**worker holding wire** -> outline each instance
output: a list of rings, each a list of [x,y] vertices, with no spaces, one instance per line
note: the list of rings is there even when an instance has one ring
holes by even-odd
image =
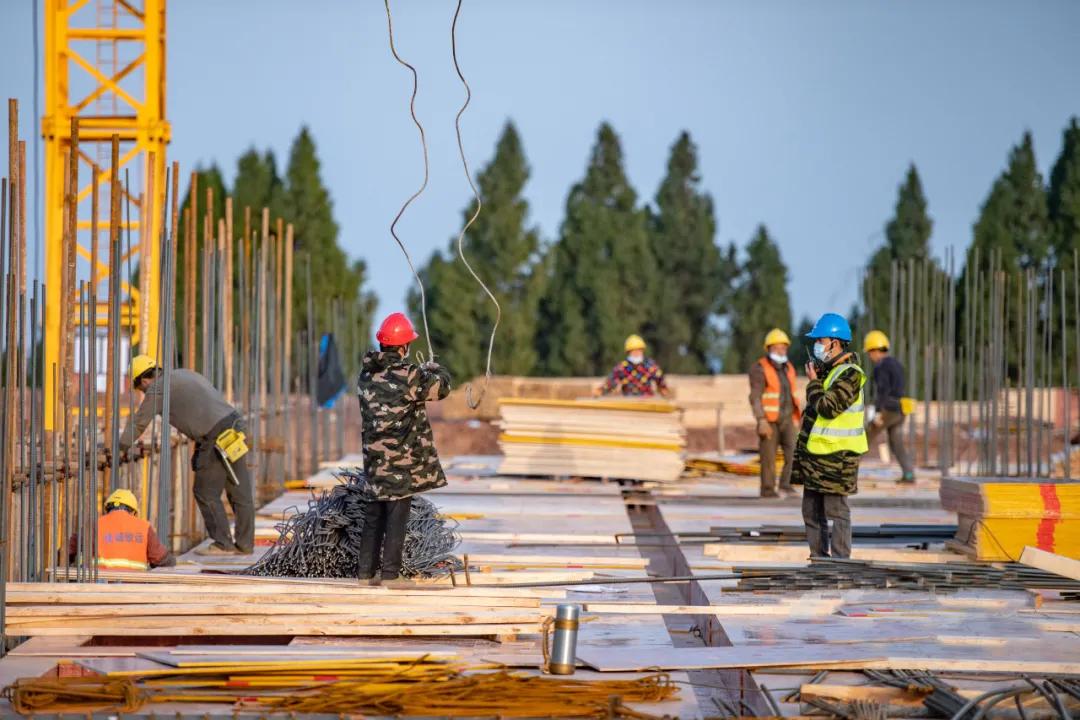
[[[390,314],[383,322],[376,336],[381,349],[369,351],[363,358],[357,386],[362,417],[362,447],[364,468],[372,501],[366,504],[359,550],[358,579],[391,586],[399,584],[407,525],[410,515],[413,495],[447,485],[447,480],[439,459],[426,409],[426,402],[445,399],[451,391],[450,375],[444,367],[431,361],[418,365],[409,361],[409,345],[419,337],[410,320],[401,312]]]
[[[136,441],[152,423],[154,417],[161,414],[166,383],[170,386],[169,424],[196,443],[191,462],[195,476],[193,492],[211,542],[208,547],[196,549],[196,553],[202,555],[252,554],[254,547],[254,502],[246,459],[245,426],[240,414],[204,376],[189,369],[175,368],[166,375],[153,358],[139,354],[132,361],[130,371],[134,387],[143,394],[143,400],[121,434],[119,444],[122,461],[126,459]],[[235,515],[235,537],[231,531],[221,498],[223,489]]]

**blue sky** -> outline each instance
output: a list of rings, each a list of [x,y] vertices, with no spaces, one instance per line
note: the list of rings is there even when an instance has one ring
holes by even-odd
[[[717,204],[718,242],[745,245],[758,222],[768,225],[789,266],[795,317],[848,308],[855,297],[856,272],[879,242],[907,164],[917,163],[929,199],[935,251],[968,244],[975,215],[1012,144],[1031,129],[1044,175],[1060,149],[1061,132],[1069,117],[1080,113],[1080,3],[1068,0],[746,1],[564,0],[466,0],[459,27],[459,57],[475,98],[463,121],[466,151],[475,168],[488,160],[500,128],[509,117],[519,126],[533,170],[526,194],[545,240],[556,238],[567,190],[580,177],[599,122],[609,120],[622,137],[628,173],[642,200],[652,199],[678,131],[688,129],[699,146],[703,182]],[[421,179],[420,150],[407,110],[410,76],[389,54],[383,5],[376,0],[172,0],[168,12],[168,114],[174,128],[169,160],[179,160],[184,171],[216,161],[231,180],[237,156],[250,146],[273,149],[283,165],[292,137],[306,123],[316,137],[346,251],[367,261],[382,313],[399,308],[411,277],[388,232],[389,221]],[[431,185],[398,226],[415,257],[423,259],[455,235],[468,194],[453,136],[453,117],[464,96],[451,64],[449,34],[454,0],[399,0],[393,4],[398,51],[420,70],[419,114],[429,133]],[[21,98],[25,136],[38,129],[32,108],[31,0],[0,0],[0,96]]]

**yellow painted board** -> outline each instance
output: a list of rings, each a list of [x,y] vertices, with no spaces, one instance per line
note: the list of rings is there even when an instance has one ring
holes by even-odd
[[[672,413],[678,409],[673,403],[659,401],[644,401],[562,400],[531,398],[499,398],[500,405],[507,405],[545,407],[587,410],[609,410],[635,412]]]
[[[1080,520],[1049,516],[1041,518],[1028,518],[990,517],[974,518],[961,515],[958,519],[957,541],[964,544],[975,553],[976,559],[998,561],[1018,561],[1025,547],[1029,546],[1075,559],[1080,559]]]

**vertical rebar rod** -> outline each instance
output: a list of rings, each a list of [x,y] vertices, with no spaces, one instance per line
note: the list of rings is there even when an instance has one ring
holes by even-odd
[[[1071,440],[1070,433],[1071,411],[1071,386],[1069,381],[1068,364],[1068,306],[1066,298],[1066,271],[1062,268],[1060,272],[1060,303],[1061,373],[1063,413],[1062,417],[1063,437],[1063,476],[1066,481],[1071,480]]]
[[[311,262],[311,255],[306,254],[306,290],[308,361],[308,390],[311,414],[310,422],[311,454],[311,463],[310,470],[312,474],[318,472],[319,454],[318,422],[317,383],[317,335],[315,331],[315,324],[312,291]]]

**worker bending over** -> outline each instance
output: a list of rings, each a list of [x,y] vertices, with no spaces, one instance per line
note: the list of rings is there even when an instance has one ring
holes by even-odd
[[[653,360],[645,357],[646,342],[638,335],[632,334],[626,340],[624,346],[626,358],[613,368],[610,375],[601,386],[594,391],[594,395],[620,394],[624,396],[634,396],[649,397],[658,394],[670,398],[671,392],[667,386],[663,371]]]
[[[440,463],[426,409],[426,402],[445,399],[451,390],[449,371],[432,361],[419,366],[408,361],[409,344],[419,337],[409,319],[400,312],[390,315],[383,321],[376,335],[381,349],[364,354],[358,382],[358,392],[362,418],[362,447],[364,467],[374,499],[366,506],[358,560],[358,579],[395,585],[400,576],[406,530],[413,495],[445,486],[447,481]]]
[[[864,350],[874,365],[872,373],[874,392],[874,413],[868,427],[868,443],[873,445],[882,431],[886,431],[890,451],[902,468],[900,483],[914,483],[914,469],[903,440],[904,408],[905,373],[903,365],[889,354],[889,339],[881,330],[874,330],[865,335]]]
[[[760,497],[774,497],[793,493],[791,474],[801,412],[794,394],[796,382],[795,368],[788,358],[790,339],[782,329],[775,328],[766,335],[764,342],[765,355],[758,359],[749,370],[750,404],[757,423],[760,457]],[[778,448],[782,450],[784,461],[778,488],[775,461]]]
[[[866,379],[855,354],[847,349],[852,337],[849,323],[839,314],[825,313],[806,336],[814,340],[813,358],[805,368],[810,381],[806,390],[805,408],[795,455],[792,483],[804,485],[802,512],[812,557],[849,558],[851,551],[851,533],[850,512],[846,497],[857,492],[859,458],[868,448],[864,424],[863,388]],[[828,523],[830,519],[834,525],[830,536]]]
[[[98,520],[97,539],[97,567],[101,570],[144,571],[156,567],[170,567],[175,565],[175,559],[159,539],[153,527],[145,520],[138,518],[138,506],[134,494],[126,489],[117,489],[106,499],[104,513]],[[78,537],[74,533],[69,540],[69,560],[76,563],[78,552]]]
[[[196,443],[190,463],[195,475],[193,492],[212,544],[195,552],[204,555],[251,554],[254,548],[254,507],[251,483],[242,439],[245,426],[240,414],[204,376],[191,370],[178,368],[166,375],[153,359],[145,355],[139,355],[132,359],[131,374],[135,388],[143,393],[143,401],[120,435],[119,447],[123,457],[126,453],[161,411],[166,382],[170,387],[169,424]],[[235,537],[231,532],[221,496],[224,489],[235,516]],[[234,453],[237,438],[241,440],[238,453]]]

